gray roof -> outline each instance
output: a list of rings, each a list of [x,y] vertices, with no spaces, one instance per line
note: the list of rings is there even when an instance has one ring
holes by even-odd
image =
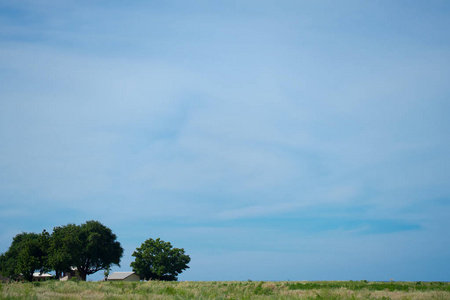
[[[124,279],[134,274],[137,274],[134,272],[114,272],[108,276],[108,280],[119,280]]]

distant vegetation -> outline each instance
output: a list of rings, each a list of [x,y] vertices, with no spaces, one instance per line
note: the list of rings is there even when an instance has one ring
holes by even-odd
[[[130,264],[134,272],[140,275],[141,279],[150,280],[161,280],[172,281],[177,280],[177,276],[184,270],[189,267],[187,265],[190,261],[190,257],[186,255],[184,249],[173,248],[170,242],[165,242],[159,238],[155,240],[150,238],[143,243],[132,255],[135,257],[135,261]]]
[[[115,265],[119,266],[124,251],[115,234],[107,227],[97,221],[88,221],[82,225],[69,224],[54,228],[51,234],[44,230],[41,234],[24,232],[15,236],[8,250],[0,255],[0,273],[4,280],[32,281],[34,272],[42,273],[51,271],[55,271],[55,279],[59,279],[63,273],[75,272],[81,280],[86,281],[87,276],[104,269],[106,277],[109,273],[111,266]],[[177,280],[177,276],[188,267],[190,257],[184,253],[184,249],[173,248],[169,242],[165,242],[159,239],[147,239],[133,254],[136,259],[131,265],[133,269],[142,279]]]
[[[136,282],[79,282],[73,281],[63,282],[52,280],[53,281],[26,283],[9,283],[0,285],[0,299],[127,299],[131,298],[136,299],[332,299],[378,299],[382,300],[395,299],[432,299],[436,300],[450,299],[450,283],[434,282],[358,282],[351,281],[307,282],[260,282],[256,281],[238,282],[172,282],[158,281]]]
[[[124,250],[116,239],[116,235],[107,227],[97,221],[88,221],[80,225],[70,224],[59,227],[55,227],[52,234],[44,230],[41,234],[31,233],[22,233],[15,236],[9,249],[0,255],[0,272],[3,276],[13,280],[22,279],[28,281],[33,280],[33,273],[37,271],[41,273],[54,270],[56,274],[56,279],[60,277],[62,272],[69,272],[74,268],[82,280],[86,280],[87,275],[92,274],[100,270],[109,268],[113,265],[119,265]]]

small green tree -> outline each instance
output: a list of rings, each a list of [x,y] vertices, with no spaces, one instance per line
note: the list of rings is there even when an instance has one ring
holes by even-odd
[[[155,240],[149,238],[131,255],[135,257],[135,261],[130,264],[134,272],[136,272],[142,279],[151,280],[158,280],[173,281],[177,280],[177,276],[185,269],[189,268],[188,264],[190,261],[190,257],[186,255],[183,248],[173,248],[170,242],[165,242],[158,238]]]
[[[107,281],[108,279],[108,277],[111,271],[111,268],[109,267],[106,269],[105,270],[103,274],[104,274],[104,280]]]

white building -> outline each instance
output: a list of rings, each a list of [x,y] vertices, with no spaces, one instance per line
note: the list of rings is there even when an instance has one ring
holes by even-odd
[[[54,276],[50,274],[46,273],[42,273],[42,274],[38,272],[34,272],[36,273],[33,273],[33,279],[31,280],[36,281],[43,281],[53,278]]]

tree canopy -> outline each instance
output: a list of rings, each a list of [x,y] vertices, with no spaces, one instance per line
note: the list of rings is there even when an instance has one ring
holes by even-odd
[[[74,260],[74,264],[83,280],[86,280],[86,276],[103,269],[107,269],[114,265],[120,266],[120,260],[123,255],[123,249],[118,241],[116,241],[116,235],[112,233],[111,229],[103,225],[97,221],[88,221],[80,226],[78,237],[81,242],[81,247],[76,250],[73,256]]]
[[[131,255],[135,257],[135,261],[130,264],[133,269],[142,279],[151,280],[165,280],[169,281],[178,280],[177,276],[186,269],[190,267],[187,265],[190,261],[190,257],[186,255],[183,248],[173,248],[170,242],[165,242],[158,238],[156,240],[149,238]]]
[[[44,230],[42,234],[30,233],[25,233],[25,232],[18,234],[14,237],[11,245],[7,251],[0,256],[0,273],[4,276],[14,279],[18,279],[21,275],[26,280],[31,281],[33,277],[33,273],[37,270],[43,272],[48,270],[47,257],[46,249],[48,245],[49,234]]]
[[[49,264],[56,274],[56,278],[60,277],[62,272],[71,270],[71,268],[75,266],[74,263],[77,250],[74,250],[82,247],[82,242],[79,235],[80,227],[79,225],[72,224],[68,224],[68,225],[56,227],[53,230],[49,244],[48,252],[49,258]]]
[[[51,235],[44,230],[42,234],[28,233],[19,234],[15,237],[9,249],[0,256],[0,272],[4,276],[8,277],[12,279],[17,279],[21,273],[24,279],[31,281],[33,274],[37,269],[41,272],[55,270],[57,279],[63,271],[69,271],[75,267],[82,280],[86,280],[86,276],[103,269],[107,269],[114,265],[120,266],[120,260],[123,254],[123,249],[110,229],[97,221],[88,221],[80,225],[70,224],[63,226],[55,227]]]

